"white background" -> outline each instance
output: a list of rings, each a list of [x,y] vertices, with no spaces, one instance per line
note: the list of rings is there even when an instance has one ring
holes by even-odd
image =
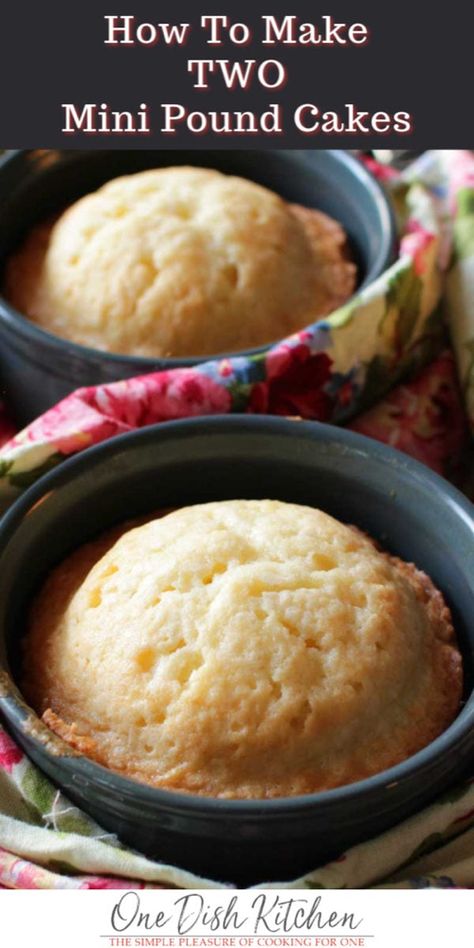
[[[158,948],[205,948],[200,938],[215,939],[206,943],[217,948],[296,948],[290,944],[292,938],[305,939],[305,948],[400,948],[474,948],[474,895],[468,890],[292,890],[265,890],[268,907],[276,900],[301,899],[307,915],[315,899],[322,898],[318,907],[324,919],[335,911],[338,916],[351,912],[361,924],[352,932],[347,926],[296,928],[292,926],[285,932],[281,926],[270,933],[261,922],[255,935],[254,926],[257,913],[251,904],[263,890],[215,890],[196,893],[173,890],[137,890],[141,912],[148,914],[149,929],[135,921],[121,932],[114,932],[111,922],[113,908],[129,890],[85,891],[0,891],[0,946],[10,948],[112,948],[154,946]],[[211,914],[216,906],[227,906],[232,897],[237,896],[238,917],[248,919],[238,930],[232,927],[212,931],[199,910],[200,901],[196,896],[203,897],[205,911]],[[178,935],[177,927],[182,902],[176,908],[176,901],[187,895],[195,896],[187,903],[188,931]],[[172,920],[163,927],[154,927],[154,920],[160,911]],[[135,895],[122,905],[131,909],[138,903]],[[269,913],[268,922],[273,925],[275,914]],[[124,908],[125,926],[128,917]]]

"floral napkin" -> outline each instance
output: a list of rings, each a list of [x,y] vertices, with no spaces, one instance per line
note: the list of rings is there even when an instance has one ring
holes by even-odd
[[[0,405],[0,505],[6,506],[17,494],[66,457],[120,433],[160,421],[207,414],[246,412],[279,414],[344,424],[411,454],[440,473],[460,480],[469,424],[474,429],[474,156],[468,152],[429,152],[403,174],[371,165],[392,195],[400,226],[399,258],[385,274],[335,313],[257,356],[210,361],[194,369],[179,369],[76,391],[15,436],[4,405]],[[202,880],[179,868],[153,863],[121,845],[58,792],[0,727],[0,885],[12,888],[96,888],[141,886],[218,887],[229,880]],[[376,839],[359,845],[334,862],[282,887],[474,886],[474,783],[466,782],[414,817]]]

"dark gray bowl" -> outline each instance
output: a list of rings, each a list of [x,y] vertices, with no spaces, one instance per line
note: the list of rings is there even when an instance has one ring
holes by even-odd
[[[395,227],[389,203],[379,185],[357,159],[343,151],[128,151],[79,151],[60,152],[22,151],[14,153],[0,163],[0,274],[6,258],[35,223],[56,212],[113,177],[153,167],[181,164],[196,164],[249,178],[274,190],[289,200],[320,208],[341,222],[347,231],[359,268],[361,285],[371,282],[392,262],[395,244]],[[185,359],[155,359],[121,356],[90,349],[64,340],[37,327],[23,317],[0,296],[0,383],[19,424],[25,424],[77,387],[99,384],[147,373],[158,369],[197,364],[214,355]]]
[[[0,523],[0,663],[18,677],[19,647],[28,603],[47,573],[70,550],[116,522],[145,511],[217,499],[269,497],[315,505],[367,531],[389,549],[426,570],[450,602],[466,665],[465,706],[454,724],[427,748],[390,770],[356,784],[315,795],[265,801],[220,801],[154,789],[124,778],[84,758],[71,756],[68,746],[55,739],[53,750],[43,743],[41,734],[51,735],[23,705],[17,691],[7,686],[0,707],[12,732],[34,761],[80,806],[131,846],[157,859],[168,861],[219,880],[231,880],[240,884],[290,878],[337,855],[347,847],[375,835],[425,805],[464,773],[474,755],[474,699],[471,695],[474,665],[474,508],[455,489],[421,465],[395,451],[354,433],[328,426],[264,417],[231,416],[169,423],[118,437],[69,461],[26,492]]]

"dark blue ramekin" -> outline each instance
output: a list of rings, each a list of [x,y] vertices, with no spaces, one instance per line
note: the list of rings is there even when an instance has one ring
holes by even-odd
[[[153,167],[183,164],[206,166],[251,179],[274,190],[288,200],[321,209],[341,222],[347,232],[359,269],[361,285],[371,282],[392,262],[395,248],[395,226],[389,202],[377,182],[356,158],[344,151],[105,151],[26,151],[13,152],[0,163],[0,277],[6,259],[35,223],[63,209],[81,196],[94,190],[111,178]],[[198,358],[156,359],[113,354],[81,346],[47,332],[22,316],[0,294],[0,387],[19,424],[25,424],[76,388],[109,382],[167,368],[198,364],[214,356],[229,355],[213,353]]]
[[[29,755],[68,796],[107,829],[141,852],[217,880],[244,884],[291,878],[338,855],[348,847],[376,835],[421,808],[463,775],[474,759],[474,700],[472,693],[474,658],[474,508],[459,492],[426,468],[394,450],[359,435],[329,426],[260,416],[225,416],[167,423],[115,438],[66,462],[27,491],[0,522],[0,666],[4,668],[0,707],[10,730]],[[155,789],[124,778],[73,752],[44,726],[25,704],[12,680],[18,679],[22,631],[29,602],[50,569],[74,548],[115,523],[146,511],[219,499],[268,497],[316,506],[368,532],[386,548],[427,572],[451,606],[465,667],[465,704],[455,722],[433,743],[403,763],[364,781],[322,793],[285,799],[250,801],[216,800]]]

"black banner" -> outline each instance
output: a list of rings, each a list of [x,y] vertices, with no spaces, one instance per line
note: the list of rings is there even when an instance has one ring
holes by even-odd
[[[184,148],[287,148],[358,147],[420,148],[468,147],[473,144],[472,63],[474,5],[453,0],[443,9],[424,0],[399,0],[393,3],[359,0],[244,4],[240,2],[123,2],[10,3],[3,8],[0,42],[0,143],[1,147]]]

